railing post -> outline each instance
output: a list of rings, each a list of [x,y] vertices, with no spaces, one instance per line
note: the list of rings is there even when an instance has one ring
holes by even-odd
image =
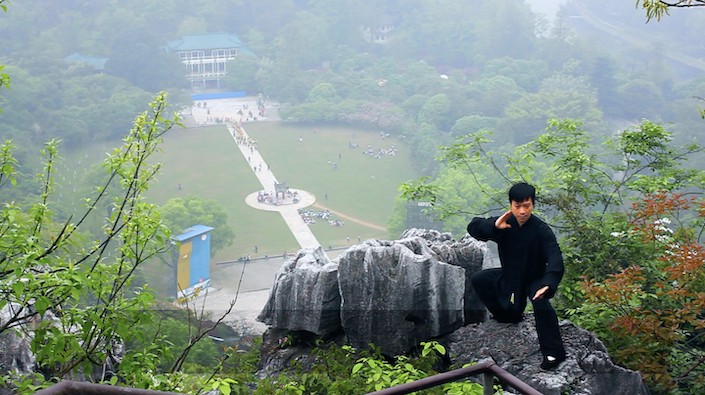
[[[483,373],[483,395],[494,395],[494,375],[490,372],[487,372]]]

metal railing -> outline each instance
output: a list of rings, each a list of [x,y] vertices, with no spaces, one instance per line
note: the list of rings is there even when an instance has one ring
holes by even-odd
[[[500,367],[493,361],[487,360],[471,366],[438,374],[422,379],[366,394],[370,395],[402,395],[456,381],[475,375],[483,374],[483,395],[494,395],[494,377],[496,377],[522,394],[527,395],[541,395],[541,393]],[[35,395],[168,395],[178,395],[178,393],[140,389],[66,380],[35,393]]]
[[[487,360],[468,367],[458,369],[438,374],[414,381],[367,394],[368,395],[402,395],[456,381],[478,374],[483,374],[483,395],[494,395],[494,377],[496,377],[522,394],[527,395],[541,395],[541,393],[521,380],[500,367],[493,361]]]
[[[84,382],[66,380],[53,385],[50,387],[37,391],[34,395],[180,395],[176,393],[151,390],[114,386],[105,384],[99,384]]]

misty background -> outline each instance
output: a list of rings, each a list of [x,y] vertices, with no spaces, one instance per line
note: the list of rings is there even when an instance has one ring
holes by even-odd
[[[0,136],[15,141],[24,174],[32,174],[38,165],[37,148],[50,138],[61,138],[63,148],[70,154],[117,142],[156,92],[166,90],[175,108],[190,107],[193,90],[184,77],[184,65],[165,45],[188,35],[222,32],[236,35],[246,48],[229,66],[220,90],[243,91],[282,104],[279,113],[285,122],[346,125],[374,129],[405,138],[413,153],[415,169],[434,178],[443,166],[434,160],[437,146],[451,143],[455,138],[482,130],[491,130],[498,149],[507,151],[544,133],[548,118],[579,119],[595,138],[612,134],[644,119],[665,123],[680,143],[700,138],[703,122],[698,111],[705,91],[705,47],[695,38],[704,35],[705,15],[701,9],[673,10],[668,18],[648,23],[633,1],[396,0],[376,3],[359,0],[164,1],[38,0],[30,2],[13,2],[6,13],[0,14],[0,62],[12,79],[12,88],[1,95]],[[30,179],[22,182],[14,199],[24,199],[37,193],[37,184]],[[461,225],[445,224],[453,231]],[[95,177],[83,181],[89,186]]]

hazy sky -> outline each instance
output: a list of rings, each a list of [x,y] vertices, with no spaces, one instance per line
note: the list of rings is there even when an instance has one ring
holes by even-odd
[[[548,16],[553,17],[558,9],[560,4],[566,3],[569,0],[528,0],[528,2],[531,6],[534,11],[540,13],[548,15]]]

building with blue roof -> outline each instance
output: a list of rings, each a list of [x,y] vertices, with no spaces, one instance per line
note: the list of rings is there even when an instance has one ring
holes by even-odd
[[[211,282],[210,277],[210,260],[211,256],[210,243],[211,236],[210,233],[214,228],[202,225],[195,225],[183,231],[181,234],[172,237],[173,241],[177,242],[178,254],[176,261],[176,297],[183,297],[191,295],[200,289],[209,287]]]
[[[208,33],[184,36],[178,40],[167,42],[166,51],[175,53],[186,67],[186,78],[190,81],[192,88],[208,89],[213,88],[221,88],[222,80],[227,74],[227,62],[235,59],[238,55],[251,53],[236,35],[227,33]]]

